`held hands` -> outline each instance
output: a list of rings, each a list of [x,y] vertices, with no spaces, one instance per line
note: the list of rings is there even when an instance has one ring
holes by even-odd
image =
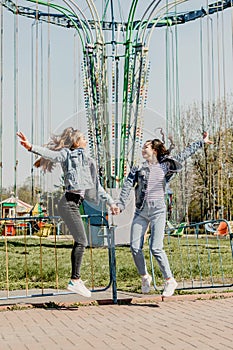
[[[110,208],[112,215],[116,215],[120,214],[120,210],[117,206],[116,204],[112,204],[110,207]]]
[[[31,143],[27,140],[26,136],[21,132],[17,132],[16,134],[20,139],[20,141],[21,145],[29,151],[30,151],[32,147]]]
[[[204,143],[209,144],[213,144],[213,141],[209,140],[208,132],[204,132],[203,135],[203,139]]]

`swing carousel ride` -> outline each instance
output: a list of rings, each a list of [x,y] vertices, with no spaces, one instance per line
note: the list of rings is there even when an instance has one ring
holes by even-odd
[[[26,132],[33,143],[44,144],[50,134],[71,125],[87,132],[90,153],[96,160],[101,181],[104,187],[110,189],[119,189],[130,167],[140,160],[140,149],[145,138],[161,136],[168,147],[173,141],[177,150],[200,136],[206,128],[216,141],[215,150],[204,151],[200,162],[194,159],[197,173],[202,173],[202,185],[197,189],[201,210],[209,210],[213,216],[217,209],[224,207],[230,220],[232,206],[231,189],[232,143],[232,102],[228,103],[228,94],[232,92],[232,18],[233,0],[216,1],[176,0],[124,1],[63,0],[59,1],[23,0],[1,0],[1,131],[6,128],[8,118],[12,121],[11,138],[15,140],[14,134],[20,128]],[[188,170],[174,182],[173,196],[177,203],[182,203],[182,213],[174,213],[184,217],[195,195],[189,193],[195,184],[196,177],[187,175]],[[197,102],[182,113],[180,106],[183,102],[181,91],[185,79],[184,90],[193,95],[197,78],[198,92]],[[16,194],[19,180],[18,144],[14,140],[14,189]],[[1,165],[6,164],[4,132],[1,136]],[[185,50],[182,40],[191,24],[189,48]],[[185,56],[192,47],[198,58]],[[44,176],[38,186],[46,188],[46,180]],[[66,79],[69,74],[73,77],[69,89]],[[195,30],[198,37],[198,44],[192,43]],[[4,188],[3,173],[4,167],[1,167],[1,184]],[[148,110],[148,101],[157,113]],[[55,60],[62,64],[56,67]],[[10,75],[12,84],[7,83]],[[56,40],[56,49],[52,44]],[[6,90],[12,92],[7,96]],[[70,44],[72,38],[72,50]]]

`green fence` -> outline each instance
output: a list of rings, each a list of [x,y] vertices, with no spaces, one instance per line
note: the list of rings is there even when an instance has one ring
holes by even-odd
[[[8,299],[65,294],[69,293],[66,288],[70,273],[70,255],[73,243],[71,235],[67,235],[63,222],[57,217],[50,217],[42,218],[29,217],[25,218],[17,218],[1,219],[0,258],[1,267],[0,274],[0,301]],[[166,230],[164,244],[170,262],[171,268],[178,283],[178,291],[193,289],[232,287],[233,256],[232,229],[230,223],[224,220],[217,220],[188,225],[181,223],[178,227],[168,223]],[[138,275],[128,246],[115,246],[115,227],[109,225],[106,217],[97,215],[82,215],[86,227],[89,245],[85,252],[81,271],[87,286],[94,292],[108,290],[111,286],[113,303],[117,303],[117,290],[141,293],[141,281]],[[151,263],[150,268],[153,277],[154,289],[150,293],[158,293],[162,290],[163,278],[154,259],[151,255],[148,248],[148,242],[146,239],[144,251],[147,261]],[[221,225],[225,227],[225,233],[218,231]],[[98,229],[98,238],[96,238],[96,229]],[[98,246],[94,245],[98,240]]]
[[[165,236],[165,249],[167,253],[173,273],[178,282],[178,290],[195,289],[229,287],[233,286],[233,245],[232,240],[233,236],[231,223],[225,220],[212,220],[188,225],[182,222],[179,226],[174,226],[168,223]],[[153,280],[155,289],[159,289],[157,286],[156,276],[158,275],[157,267],[154,263],[154,260],[150,253],[150,258]]]

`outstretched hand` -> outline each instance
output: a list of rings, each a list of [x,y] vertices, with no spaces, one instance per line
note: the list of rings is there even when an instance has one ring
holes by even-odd
[[[213,144],[213,140],[212,142],[209,138],[208,132],[204,132],[203,135],[203,139],[204,143],[209,144]]]
[[[31,143],[27,140],[26,136],[21,132],[17,132],[16,135],[20,138],[20,142],[23,147],[30,151],[32,147]]]

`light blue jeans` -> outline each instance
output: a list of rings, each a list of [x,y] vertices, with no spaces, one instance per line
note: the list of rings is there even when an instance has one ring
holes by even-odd
[[[147,274],[147,270],[145,258],[143,253],[144,237],[150,223],[151,228],[150,243],[150,251],[157,261],[161,272],[165,279],[172,277],[169,262],[166,254],[163,248],[164,233],[165,229],[166,217],[166,208],[165,203],[163,199],[160,200],[158,200],[146,203],[145,204],[142,210],[136,209],[132,223],[131,229],[130,246],[131,250],[134,260],[136,266],[139,274],[143,275]]]

